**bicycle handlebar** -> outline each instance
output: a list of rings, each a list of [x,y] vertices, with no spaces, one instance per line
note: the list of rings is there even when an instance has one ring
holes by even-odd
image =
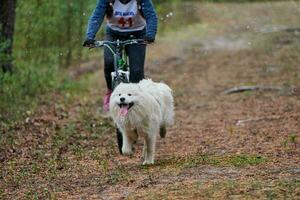
[[[106,40],[100,41],[95,41],[94,45],[96,45],[93,47],[103,47],[103,46],[111,44],[112,45],[120,45],[125,46],[131,44],[146,44],[144,39],[131,39],[129,40],[121,41],[123,40],[110,41]]]

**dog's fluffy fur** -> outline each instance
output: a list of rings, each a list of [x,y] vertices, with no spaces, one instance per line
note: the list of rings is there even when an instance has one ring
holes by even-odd
[[[157,134],[160,133],[161,137],[164,137],[166,133],[166,127],[172,125],[174,122],[174,109],[172,91],[165,83],[156,83],[151,80],[141,80],[138,84],[130,83],[121,83],[114,91],[111,96],[110,105],[110,114],[122,134],[123,140],[122,153],[126,155],[133,153],[133,145],[137,140],[138,136],[142,137],[144,140],[143,156],[144,160],[143,164],[153,164],[155,151],[156,139]]]

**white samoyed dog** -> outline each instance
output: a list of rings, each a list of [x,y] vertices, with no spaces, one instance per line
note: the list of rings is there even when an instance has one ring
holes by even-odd
[[[165,83],[156,83],[146,78],[138,83],[122,83],[116,87],[111,96],[110,103],[110,115],[121,132],[123,137],[122,154],[129,155],[133,153],[133,145],[137,140],[139,135],[144,139],[143,156],[144,160],[143,165],[150,164],[154,164],[154,159],[156,140],[157,135],[159,132],[161,137],[164,137],[166,133],[166,127],[171,126],[174,122],[174,102],[171,89]]]

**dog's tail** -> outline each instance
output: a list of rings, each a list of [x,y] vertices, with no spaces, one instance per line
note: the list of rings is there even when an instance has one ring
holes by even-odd
[[[164,125],[160,127],[160,133],[159,131],[161,138],[165,138],[166,134],[167,130],[166,132],[166,127]]]

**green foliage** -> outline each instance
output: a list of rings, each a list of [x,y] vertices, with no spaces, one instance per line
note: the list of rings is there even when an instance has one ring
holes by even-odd
[[[3,52],[5,48],[6,49],[10,44],[10,41],[5,40],[7,41],[1,39],[1,36],[0,39],[0,59],[1,61],[5,61],[8,60],[7,55],[6,56]]]
[[[266,162],[266,160],[265,158],[261,156],[251,155],[234,155],[229,157],[226,161],[224,161],[230,165],[237,167],[241,167],[258,165]]]
[[[279,1],[283,1],[281,0],[169,0],[168,3],[172,2],[174,3],[175,1],[175,3],[184,1],[187,2],[193,2],[191,1],[198,2],[206,2],[223,3],[234,2],[239,3],[256,2],[264,2]],[[166,2],[163,0],[153,0],[154,3],[159,4]]]
[[[31,0],[29,1],[20,1],[17,7],[17,11],[15,39],[15,54],[17,59],[28,60],[34,59],[39,62],[46,63],[55,61],[64,66],[73,62],[71,60],[80,60],[82,55],[82,48],[81,44],[83,40],[87,21],[95,2],[91,0],[89,1],[35,1]]]
[[[54,66],[46,68],[42,68],[38,70],[34,67],[34,64],[30,65],[23,65],[20,63],[19,68],[15,70],[15,74],[13,75],[0,73],[0,102],[1,100],[0,108],[1,112],[0,115],[0,119],[4,121],[10,121],[13,116],[21,115],[25,115],[26,111],[30,110],[30,108],[37,102],[33,99],[39,95],[44,94],[50,91],[57,86],[58,83],[55,81],[57,76],[57,70]],[[23,66],[26,67],[26,70],[22,69]]]
[[[16,12],[16,16],[14,40],[13,52],[14,64],[13,75],[0,73],[0,121],[11,121],[17,118],[22,117],[27,110],[31,110],[33,106],[40,102],[39,97],[57,89],[66,89],[78,87],[73,85],[74,81],[66,81],[65,75],[62,72],[62,67],[67,67],[74,63],[80,62],[84,57],[83,49],[81,45],[84,37],[88,17],[96,3],[92,0],[68,1],[41,1],[29,0],[27,1],[18,1]],[[0,51],[8,45],[8,41],[0,41]],[[8,59],[0,54],[1,61]]]
[[[297,147],[297,134],[295,133],[290,133],[285,140],[284,139],[283,145],[285,149],[296,149]]]

